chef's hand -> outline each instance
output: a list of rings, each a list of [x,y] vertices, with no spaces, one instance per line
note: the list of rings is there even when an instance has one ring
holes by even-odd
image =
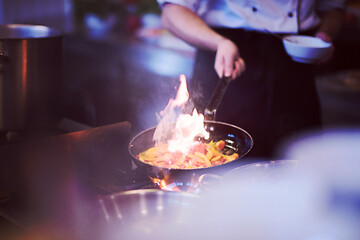
[[[318,64],[322,64],[328,62],[332,57],[334,52],[334,48],[333,44],[332,44],[329,51],[328,52],[323,58],[319,59],[316,63]],[[317,32],[315,35],[315,37],[319,38],[326,42],[332,43],[332,39],[327,33],[323,32]]]
[[[218,46],[216,54],[214,67],[219,77],[226,76],[226,77],[231,76],[233,80],[241,75],[241,74],[245,69],[245,64],[242,58],[240,57],[238,49],[236,45],[231,41],[227,39],[223,39]]]

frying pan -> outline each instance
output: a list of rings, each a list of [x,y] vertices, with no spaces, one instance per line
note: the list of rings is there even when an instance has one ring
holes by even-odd
[[[210,135],[210,139],[215,141],[222,140],[226,141],[224,150],[229,154],[236,153],[240,156],[236,160],[221,165],[204,168],[188,169],[169,168],[156,166],[140,161],[136,156],[140,153],[154,146],[155,144],[153,137],[156,127],[150,128],[140,133],[133,138],[129,144],[128,151],[133,162],[139,167],[145,169],[149,177],[168,180],[166,182],[179,182],[187,184],[196,181],[201,174],[233,164],[246,155],[251,149],[253,145],[253,140],[249,133],[237,126],[227,123],[215,121],[216,110],[227,88],[231,78],[222,77],[219,81],[206,109],[204,113],[206,119],[204,123],[206,129]]]

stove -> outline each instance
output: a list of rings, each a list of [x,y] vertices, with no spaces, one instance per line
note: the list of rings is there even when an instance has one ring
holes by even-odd
[[[4,217],[18,226],[26,226],[49,217],[57,219],[62,219],[66,216],[74,214],[74,206],[80,206],[94,198],[103,197],[120,192],[139,189],[161,189],[167,191],[174,191],[199,193],[199,182],[165,182],[161,179],[150,179],[145,169],[138,168],[132,161],[128,153],[128,145],[133,134],[137,134],[131,131],[131,126],[127,121],[94,128],[91,128],[73,132],[57,134],[46,138],[39,138],[0,146],[0,169],[5,170],[0,176],[0,190],[5,190],[7,194],[2,194],[4,201],[0,203],[0,216]],[[247,162],[238,161],[241,166]],[[229,170],[222,168],[224,172]]]

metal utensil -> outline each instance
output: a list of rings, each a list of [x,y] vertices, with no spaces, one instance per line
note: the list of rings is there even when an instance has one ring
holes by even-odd
[[[208,120],[215,120],[216,114],[217,109],[227,89],[229,84],[231,81],[231,76],[227,77],[223,76],[219,81],[217,84],[217,85],[204,112],[205,119]]]

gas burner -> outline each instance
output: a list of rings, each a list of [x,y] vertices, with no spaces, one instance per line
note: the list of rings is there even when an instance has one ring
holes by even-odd
[[[150,178],[153,183],[157,188],[165,191],[182,192],[197,193],[200,191],[198,182],[194,183],[190,182],[185,182],[187,183],[177,181],[167,182],[166,179]]]

